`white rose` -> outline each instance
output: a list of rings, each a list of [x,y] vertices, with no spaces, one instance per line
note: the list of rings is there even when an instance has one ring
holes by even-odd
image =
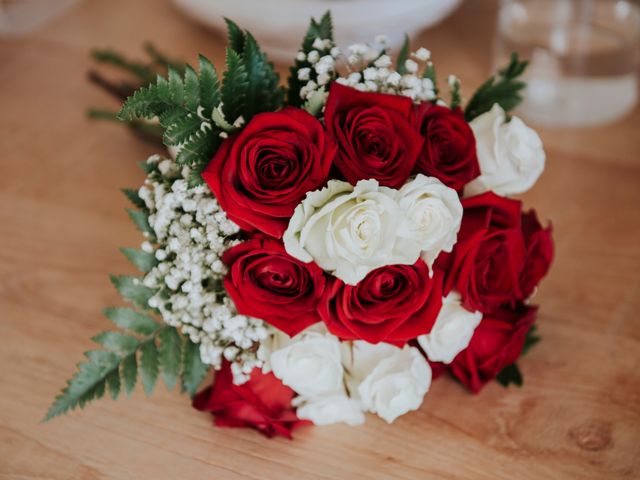
[[[523,193],[532,187],[542,173],[545,163],[545,155],[541,139],[535,131],[526,125],[518,118],[514,116],[507,123],[505,112],[498,104],[494,104],[492,109],[471,121],[470,125],[476,138],[477,154],[480,167],[481,175],[466,186],[464,192],[465,196],[475,195],[491,190],[500,195],[511,195]]]
[[[316,425],[327,425],[341,422],[352,426],[364,423],[364,416],[360,404],[357,400],[348,397],[343,389],[338,391],[331,392],[310,398],[299,397],[294,400],[294,405],[299,405],[296,411],[298,418],[310,420]]]
[[[340,342],[335,336],[318,332],[311,329],[303,332],[287,341],[282,338],[286,335],[281,335],[272,344],[273,350],[269,357],[268,366],[276,377],[300,395],[312,397],[328,392],[336,391],[343,387],[343,368],[341,360],[341,349]]]
[[[463,209],[456,191],[446,186],[438,179],[418,174],[416,178],[403,186],[399,191],[398,196],[400,208],[407,218],[409,235],[419,243],[423,253],[423,258],[430,268],[441,251],[450,252],[455,244],[460,227],[463,213]]]
[[[397,417],[417,408],[421,405],[423,398],[430,386],[432,373],[428,363],[416,348],[407,345],[403,349],[387,344],[372,344],[362,341],[355,341],[350,349],[346,350],[345,360],[350,374],[350,388],[352,392],[356,392],[364,410],[375,413],[389,423],[393,422]]]
[[[443,300],[443,304],[435,323],[430,333],[426,335],[422,335],[417,338],[419,344],[424,350],[431,361],[450,363],[462,351],[468,346],[475,330],[482,318],[482,314],[478,312],[471,312],[462,307],[461,300],[459,293],[453,291]]]
[[[350,285],[355,285],[374,269],[390,264],[413,264],[420,256],[420,246],[402,231],[403,216],[396,199],[397,191],[386,187],[380,187],[376,180],[360,180],[355,187],[344,181],[330,180],[326,188],[308,193],[305,199],[295,210],[283,238],[287,253],[304,262],[315,261],[318,265]]]

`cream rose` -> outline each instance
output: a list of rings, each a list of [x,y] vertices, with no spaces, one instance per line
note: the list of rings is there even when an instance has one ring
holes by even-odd
[[[352,426],[364,423],[364,416],[360,403],[356,400],[347,396],[343,389],[333,392],[326,393],[312,398],[299,397],[294,400],[294,406],[298,407],[296,411],[298,418],[310,420],[316,425],[327,425],[337,423],[345,423]]]
[[[492,109],[471,121],[470,125],[476,138],[477,152],[481,175],[466,186],[464,190],[465,196],[475,195],[491,190],[500,195],[511,195],[523,193],[532,187],[542,173],[545,163],[545,155],[541,139],[535,131],[526,125],[519,118],[514,116],[507,123],[505,112],[498,104],[494,104]]]
[[[336,391],[343,388],[343,368],[341,360],[341,348],[339,340],[334,336],[333,336],[313,327],[290,339],[284,334],[276,334],[271,344],[267,368],[286,385],[302,396],[312,397],[322,394]]]
[[[405,225],[402,212],[396,200],[397,191],[386,187],[380,187],[376,180],[360,180],[355,187],[346,182],[331,180],[325,188],[308,193],[305,199],[295,210],[283,238],[287,253],[304,262],[315,261],[320,267],[351,285],[356,284],[374,269],[390,264],[413,264],[420,256],[420,245],[410,238],[410,232],[404,231]]]
[[[428,363],[416,348],[407,345],[403,349],[387,344],[372,344],[362,341],[355,341],[351,346],[344,349],[346,367],[349,372],[349,380],[350,390],[356,394],[359,399],[364,410],[377,414],[389,423],[393,422],[397,417],[417,408],[421,405],[424,396],[430,387],[431,379],[431,370]]]
[[[453,291],[444,298],[442,307],[430,333],[417,338],[419,344],[428,356],[429,360],[446,363],[452,362],[455,357],[468,346],[475,330],[482,318],[482,314],[478,312],[470,312],[462,306],[459,293]]]
[[[443,184],[439,179],[418,174],[416,178],[403,186],[398,192],[398,202],[402,211],[406,217],[406,227],[411,238],[418,242],[422,251],[422,257],[431,269],[435,260],[442,251],[450,252],[455,244],[460,227],[463,211],[457,192]]]

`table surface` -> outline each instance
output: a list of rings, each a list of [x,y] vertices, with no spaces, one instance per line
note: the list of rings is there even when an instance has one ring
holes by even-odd
[[[193,62],[199,51],[220,62],[224,40],[182,18],[166,1],[88,0],[30,38],[0,42],[0,334],[0,479],[41,479],[282,478],[479,479],[590,479],[639,478],[640,469],[640,110],[606,128],[577,131],[540,130],[547,147],[548,167],[538,185],[524,196],[525,203],[553,222],[557,253],[553,270],[539,291],[539,330],[544,340],[520,363],[526,382],[521,390],[492,384],[475,397],[447,378],[435,382],[420,411],[406,415],[390,426],[371,415],[363,427],[332,426],[300,429],[294,442],[282,439],[268,440],[250,430],[212,428],[210,417],[191,408],[187,398],[160,387],[150,400],[138,389],[132,398],[115,402],[106,399],[47,424],[38,422],[89,344],[91,335],[109,327],[100,310],[119,301],[106,274],[132,272],[116,247],[139,245],[140,237],[124,213],[126,202],[118,187],[139,185],[144,175],[135,165],[154,150],[119,126],[86,120],[84,109],[91,104],[117,106],[85,80],[90,47],[111,46],[138,55],[143,41],[150,39],[170,53]],[[466,2],[455,15],[414,42],[431,48],[440,73],[457,72],[469,93],[488,75],[496,2]]]

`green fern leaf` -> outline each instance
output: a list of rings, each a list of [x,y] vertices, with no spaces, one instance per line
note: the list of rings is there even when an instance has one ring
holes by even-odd
[[[122,276],[110,275],[111,281],[122,297],[130,301],[141,308],[145,309],[149,309],[148,302],[150,298],[157,292],[154,289],[144,286],[137,277],[128,276],[120,275]]]
[[[403,75],[407,73],[406,65],[405,64],[409,57],[410,40],[408,35],[405,33],[404,41],[399,53],[397,60],[397,64],[396,69],[399,74]]]
[[[155,234],[148,221],[148,214],[144,211],[132,209],[127,209],[127,213],[138,229],[142,232],[154,236]]]
[[[331,46],[321,53],[327,54],[333,46],[333,26],[330,11],[327,11],[318,23],[313,17],[302,41],[301,50],[306,56],[313,48],[313,43],[317,38],[331,40]],[[308,68],[312,65],[306,60],[296,60],[294,64],[289,70],[290,74],[288,78],[287,101],[288,104],[296,107],[301,107],[303,102],[300,96],[300,90],[306,82],[303,82],[298,79],[297,73],[300,68]],[[312,76],[314,71],[312,70]]]
[[[523,74],[528,64],[528,61],[520,61],[517,54],[513,53],[511,57],[510,62],[505,68],[501,69],[497,75],[489,79],[483,84],[478,89],[470,99],[465,109],[465,118],[468,122],[488,111],[497,103],[507,112],[514,109],[522,100],[521,91],[526,87],[525,83],[517,79]]]
[[[202,113],[205,118],[211,118],[212,110],[220,104],[220,88],[218,76],[215,68],[211,62],[205,57],[201,55],[199,57],[199,90],[200,105],[204,108]]]
[[[227,70],[225,71],[221,94],[223,105],[223,111],[227,120],[232,124],[242,113],[246,100],[249,83],[247,70],[243,60],[238,53],[230,48],[227,48],[226,59]]]
[[[149,272],[152,268],[158,264],[158,262],[153,253],[147,252],[141,250],[130,248],[120,248],[120,250],[132,264],[142,272],[145,273]]]
[[[219,140],[217,137],[212,137],[210,131],[199,130],[198,132],[191,137],[188,141],[183,144],[177,159],[177,163],[192,166],[199,166],[208,163],[212,157]]]
[[[141,349],[140,366],[140,374],[144,390],[147,395],[149,395],[153,392],[159,372],[159,368],[158,351],[155,342],[151,341],[144,344]]]
[[[160,342],[159,349],[159,359],[164,381],[168,389],[172,389],[177,380],[181,370],[181,347],[182,341],[180,336],[175,328],[167,328],[160,332],[159,337]]]
[[[184,87],[182,79],[179,73],[173,68],[168,68],[168,86],[170,97],[171,103],[175,105],[182,105],[184,100]]]
[[[184,97],[185,105],[188,110],[193,112],[196,111],[200,103],[200,96],[198,75],[191,66],[187,65],[185,68],[184,79]]]
[[[119,120],[130,121],[141,118],[151,119],[158,115],[171,106],[167,99],[163,98],[160,94],[161,91],[157,84],[152,84],[147,87],[143,87],[136,91],[132,96],[128,97],[118,115]]]
[[[284,93],[279,86],[279,77],[274,68],[272,63],[269,62],[265,54],[261,51],[257,42],[253,36],[247,32],[243,61],[247,71],[247,75],[248,83],[246,91],[246,98],[244,108],[242,112],[243,118],[248,122],[255,114],[266,111],[275,111],[281,107]]]
[[[141,209],[147,208],[145,202],[139,196],[137,190],[126,188],[120,189],[123,193],[133,205]]]
[[[121,365],[121,378],[124,389],[126,396],[130,396],[134,389],[137,379],[137,360],[136,355],[128,355],[123,361]]]
[[[139,344],[138,340],[134,337],[125,334],[120,332],[111,331],[107,331],[95,335],[91,340],[101,345],[110,351],[124,355],[134,352]]]
[[[150,335],[156,332],[161,326],[149,316],[139,313],[129,308],[123,307],[116,307],[112,308],[108,308],[104,310],[104,315],[118,327],[124,329],[143,335]]]
[[[190,396],[194,396],[209,370],[210,366],[203,363],[200,354],[199,345],[192,342],[187,339],[183,349],[181,383],[181,392],[187,392]]]
[[[225,17],[224,19],[226,23],[228,32],[228,46],[232,49],[239,54],[243,53],[245,46],[245,35],[244,33],[235,22]]]
[[[82,406],[92,399],[101,397],[104,392],[105,382],[105,378],[117,368],[119,363],[120,357],[113,352],[101,351],[86,352],[88,361],[78,364],[78,370],[74,376],[67,382],[67,385],[56,399],[45,416],[43,421],[47,421],[71,409]]]
[[[190,113],[185,113],[171,122],[164,134],[163,138],[165,145],[177,145],[182,143],[188,141],[193,134],[198,132],[202,124],[202,120],[197,115]],[[210,131],[208,135],[212,135]]]
[[[431,80],[433,85],[433,89],[436,96],[438,95],[437,77],[437,73],[434,65],[432,62],[428,62],[425,68],[424,72],[423,77]]]
[[[111,397],[114,401],[119,397],[121,385],[119,373],[118,369],[116,368],[106,376],[106,383]]]

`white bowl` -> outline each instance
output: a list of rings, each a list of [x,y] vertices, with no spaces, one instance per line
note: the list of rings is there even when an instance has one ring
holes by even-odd
[[[404,32],[413,37],[418,32],[439,22],[455,9],[463,0],[173,0],[176,5],[192,19],[218,30],[225,30],[224,17],[230,18],[243,28],[249,30],[256,38],[272,60],[278,62],[291,63],[306,31],[310,17],[320,18],[328,9],[332,11],[335,41],[342,47],[355,43],[372,42],[377,34],[386,34],[391,48],[396,49],[402,44]]]

